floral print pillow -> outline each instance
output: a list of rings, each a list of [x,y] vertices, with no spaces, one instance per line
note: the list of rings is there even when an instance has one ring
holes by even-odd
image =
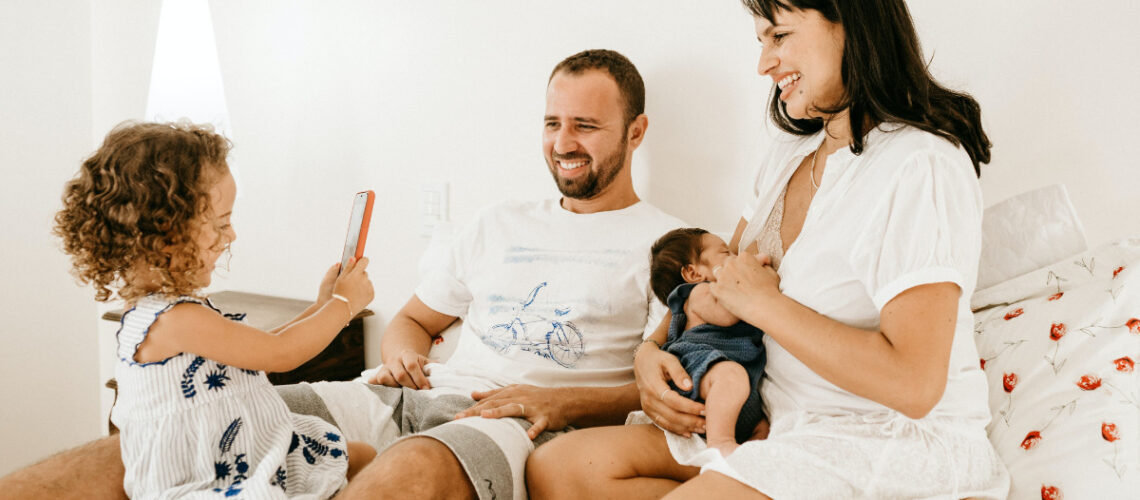
[[[975,337],[982,367],[989,382],[989,400],[992,417],[988,430],[990,439],[1012,474],[1011,499],[1133,499],[1140,498],[1140,394],[1136,364],[1140,359],[1140,240],[1127,240],[1077,256],[1003,283],[974,296],[989,294],[988,302],[999,302],[975,314]],[[1008,300],[1014,293],[1026,298]]]

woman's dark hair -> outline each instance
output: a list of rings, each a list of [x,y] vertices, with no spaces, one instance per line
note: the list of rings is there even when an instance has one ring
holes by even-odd
[[[814,10],[831,22],[842,25],[845,35],[841,74],[845,97],[832,108],[819,110],[829,114],[848,109],[854,143],[850,146],[853,154],[860,154],[864,149],[863,138],[868,128],[884,122],[904,123],[940,136],[964,148],[971,158],[976,174],[980,177],[980,164],[989,162],[991,144],[981,124],[979,103],[968,94],[951,90],[938,84],[927,69],[913,22],[904,0],[741,0],[753,15],[774,23],[777,11]],[[787,132],[799,135],[809,135],[818,132],[825,125],[821,119],[796,119],[789,117],[777,86],[770,102],[770,113],[776,125]]]
[[[701,239],[708,231],[698,228],[681,228],[670,231],[658,239],[651,247],[650,286],[654,293],[663,303],[667,303],[667,299],[672,290],[685,282],[681,272],[684,267],[697,261],[702,248]]]

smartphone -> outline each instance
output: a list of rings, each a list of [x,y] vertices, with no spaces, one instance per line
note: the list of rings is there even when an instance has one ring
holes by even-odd
[[[342,273],[351,258],[359,259],[363,256],[375,195],[373,191],[369,190],[357,193],[354,196],[347,234],[341,260],[341,267]]]

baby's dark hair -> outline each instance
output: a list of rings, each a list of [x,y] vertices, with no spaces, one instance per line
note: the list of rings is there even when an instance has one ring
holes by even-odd
[[[685,282],[681,271],[688,265],[695,263],[698,259],[702,248],[701,239],[709,231],[699,228],[681,228],[670,231],[661,237],[651,246],[650,286],[655,294],[664,304],[672,290]]]
[[[91,283],[96,290],[96,301],[106,301],[112,296],[111,287],[118,288],[118,296],[128,301],[153,293],[184,295],[195,293],[194,278],[202,267],[196,239],[210,205],[210,188],[228,169],[226,159],[231,143],[209,127],[183,123],[152,123],[124,122],[109,132],[100,148],[82,163],[77,176],[65,185],[62,209],[56,214],[53,233],[62,239],[63,250],[72,257],[74,275],[84,284]],[[139,272],[145,273],[145,279],[134,276]]]

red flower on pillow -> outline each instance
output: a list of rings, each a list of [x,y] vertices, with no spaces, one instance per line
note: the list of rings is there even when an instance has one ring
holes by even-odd
[[[1004,373],[1003,376],[1003,387],[1006,393],[1011,393],[1016,386],[1018,382],[1018,376],[1014,373]]]
[[[1008,321],[1019,316],[1023,314],[1024,312],[1023,308],[1018,308],[1011,311],[1004,315],[1004,320]]]
[[[1101,431],[1103,439],[1109,442],[1115,442],[1119,437],[1117,427],[1115,423],[1104,422],[1102,425]]]
[[[1120,372],[1129,373],[1133,372],[1134,368],[1134,362],[1129,356],[1124,356],[1113,361],[1115,365],[1115,369]],[[983,362],[984,365],[984,359]]]
[[[1067,326],[1063,323],[1052,323],[1050,331],[1050,338],[1055,341],[1059,341],[1067,332]]]
[[[984,358],[980,358],[980,365],[981,369],[985,370],[986,361]]]
[[[1046,299],[1049,301],[1054,301],[1060,299],[1064,294],[1064,292],[1059,292]]]
[[[1131,318],[1125,324],[1132,333],[1140,334],[1140,319],[1136,318]]]
[[[1023,440],[1020,446],[1024,449],[1028,450],[1032,448],[1040,441],[1042,437],[1040,431],[1030,431]]]
[[[1115,279],[1119,273],[1123,271],[1125,268],[1126,267],[1122,266],[1117,268],[1113,271],[1113,278]]]
[[[1057,487],[1053,486],[1047,486],[1043,485],[1041,489],[1041,500],[1062,500],[1063,496],[1062,492]]]
[[[1102,380],[1098,377],[1094,375],[1083,375],[1076,384],[1079,387],[1083,390],[1090,391],[1097,389],[1101,386]]]
[[[444,342],[444,340],[443,336],[438,336],[432,341],[433,345],[438,345]]]

